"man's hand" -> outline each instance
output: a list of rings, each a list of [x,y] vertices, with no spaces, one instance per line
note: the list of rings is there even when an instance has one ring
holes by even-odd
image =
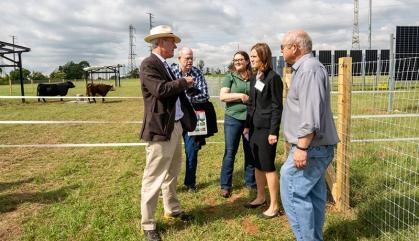
[[[249,96],[245,94],[242,94],[240,98],[241,98],[242,103],[247,103],[249,99]]]
[[[304,151],[296,148],[293,157],[295,166],[297,167],[295,168],[301,169],[305,168],[307,164],[307,161],[308,155],[307,151]]]
[[[186,80],[188,87],[189,88],[193,86],[194,84],[194,79],[190,76],[184,77],[185,81]]]
[[[271,145],[275,144],[276,142],[277,144],[277,136],[275,135],[269,135],[268,138],[268,143]]]

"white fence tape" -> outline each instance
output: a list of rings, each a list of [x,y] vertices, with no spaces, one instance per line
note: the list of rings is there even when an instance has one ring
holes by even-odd
[[[91,97],[85,96],[0,96],[0,99],[23,99],[21,98],[34,99],[42,98],[49,99],[78,99],[97,98],[101,98],[103,97],[101,96],[94,96],[96,97],[90,96]],[[143,97],[135,96],[106,96],[102,98],[110,99],[143,99]],[[219,98],[219,96],[210,96],[210,98]]]
[[[77,143],[54,144],[18,144],[12,145],[14,144],[8,145],[0,144],[0,148],[69,148],[92,147],[130,147],[145,146],[147,143],[138,143],[83,143],[75,144]],[[411,141],[419,141],[419,137],[407,137],[409,138],[404,138],[382,139],[359,139],[351,140],[351,142],[356,143],[363,143],[384,142],[388,142]],[[208,144],[224,144],[224,142],[205,142]]]
[[[141,124],[144,122],[140,121],[89,121],[91,120],[85,121],[60,121],[52,120],[54,121],[32,120],[2,120],[4,121],[0,121],[0,124]],[[353,119],[361,119],[382,118],[396,118],[415,117],[419,117],[419,114],[384,114],[380,115],[354,115],[350,117]],[[222,124],[224,123],[224,120],[217,120],[217,123]],[[334,117],[335,119],[338,117]]]

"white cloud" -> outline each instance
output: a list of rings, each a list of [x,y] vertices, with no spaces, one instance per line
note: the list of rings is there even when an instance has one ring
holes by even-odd
[[[92,65],[109,64],[126,64],[128,60],[128,25],[133,24],[136,28],[136,41],[137,65],[149,54],[148,46],[143,40],[149,31],[148,12],[152,12],[154,25],[169,24],[173,26],[176,33],[183,39],[179,47],[186,46],[193,47],[196,59],[203,59],[208,67],[222,67],[228,64],[238,47],[248,51],[253,44],[262,41],[270,45],[274,55],[279,55],[279,45],[284,33],[294,28],[304,28],[312,36],[315,49],[351,49],[353,6],[353,0],[267,0],[263,1],[257,0],[204,0],[200,1],[178,0],[164,0],[160,1],[148,0],[29,0],[2,0],[0,4],[1,41],[11,42],[11,35],[17,36],[17,43],[32,48],[31,52],[23,54],[23,63],[26,69],[49,72],[71,60],[76,62],[87,59]],[[414,0],[382,0],[373,2],[373,13],[372,34],[373,48],[388,48],[389,33],[394,33],[397,25],[419,25],[416,11],[419,7],[419,2]],[[360,33],[361,47],[367,46],[368,32],[368,1],[360,1]]]

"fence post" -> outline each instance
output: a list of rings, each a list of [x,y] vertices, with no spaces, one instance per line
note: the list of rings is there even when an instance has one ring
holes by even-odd
[[[393,93],[394,89],[395,65],[394,43],[394,35],[392,34],[390,34],[390,43],[389,70],[388,89],[389,90],[388,95],[388,111],[390,114],[393,110]]]
[[[351,107],[351,92],[352,80],[351,76],[352,70],[352,58],[350,57],[339,58],[338,87],[338,110],[337,129],[340,142],[337,145],[336,184],[333,188],[332,192],[336,202],[336,207],[338,211],[345,211],[349,209],[349,161],[350,129]]]
[[[284,100],[283,102],[284,104],[288,93],[288,91],[291,85],[292,75],[292,71],[291,67],[284,67],[283,70],[283,94]],[[290,150],[290,145],[288,142],[284,142],[284,155],[283,160],[286,160]]]
[[[378,83],[380,79],[381,71],[381,54],[378,53],[377,64],[376,75],[375,77],[373,90],[375,91],[378,90]]]

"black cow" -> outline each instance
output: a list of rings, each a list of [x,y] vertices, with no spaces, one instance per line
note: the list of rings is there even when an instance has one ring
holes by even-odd
[[[53,84],[38,84],[37,89],[37,96],[66,96],[69,88],[73,88],[76,86],[70,81],[66,81],[68,82]],[[47,101],[43,98],[42,98],[45,103]],[[38,102],[40,102],[40,98],[38,98]],[[63,101],[62,97],[60,101]]]
[[[105,99],[103,97],[106,96],[109,91],[113,91],[115,90],[113,86],[113,85],[100,84],[88,83],[86,87],[86,94],[88,97],[93,96],[99,95],[102,96],[102,102],[104,102]],[[94,97],[93,100],[96,104],[96,101]],[[90,103],[90,99],[88,98],[89,103]]]

